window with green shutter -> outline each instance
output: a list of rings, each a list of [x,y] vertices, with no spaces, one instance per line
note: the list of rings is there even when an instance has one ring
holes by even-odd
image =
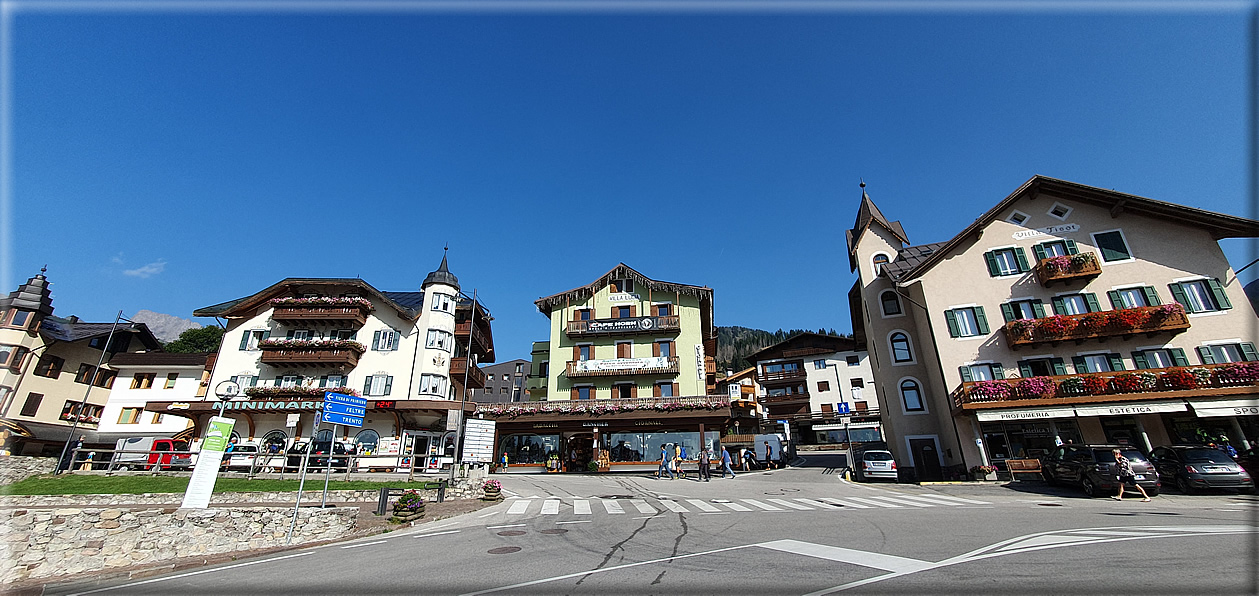
[[[1103,261],[1110,262],[1126,260],[1133,258],[1130,251],[1121,232],[1117,230],[1099,233],[1094,233],[1092,236],[1095,244],[1101,253]]]
[[[974,337],[988,334],[990,330],[983,308],[979,306],[945,310],[946,324],[952,337]]]
[[[1255,344],[1250,342],[1229,344],[1217,344],[1197,347],[1196,351],[1202,364],[1223,364],[1228,363],[1259,360],[1259,354],[1256,350]]]
[[[1002,304],[1001,308],[1004,321],[1008,323],[1014,320],[1044,318],[1046,315],[1044,308],[1043,301],[1037,299],[1033,300],[1025,300],[1013,301]]]
[[[1232,305],[1223,286],[1218,279],[1203,279],[1197,280],[1168,284],[1175,300],[1184,307],[1187,312],[1191,313],[1210,312],[1231,309]]]
[[[1020,247],[993,250],[983,254],[990,276],[994,277],[1018,274],[1030,271],[1030,267],[1024,250]]]

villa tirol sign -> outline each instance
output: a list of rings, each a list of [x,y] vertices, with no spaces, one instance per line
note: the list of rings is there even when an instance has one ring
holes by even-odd
[[[619,333],[643,331],[648,332],[660,328],[661,322],[659,317],[633,317],[629,318],[593,320],[587,322],[586,333]]]
[[[1032,229],[1016,232],[1012,235],[1013,239],[1018,240],[1043,236],[1058,236],[1079,231],[1080,227],[1078,224],[1060,224],[1062,225],[1050,226],[1036,229]]]

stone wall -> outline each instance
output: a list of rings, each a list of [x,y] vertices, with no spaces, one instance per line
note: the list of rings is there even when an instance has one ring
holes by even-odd
[[[230,509],[180,509],[72,508],[37,510],[12,509],[0,511],[0,583],[112,569],[184,557],[217,554],[284,546],[293,509],[280,507],[250,507]],[[355,529],[358,507],[328,509],[301,509],[293,535],[293,545],[348,536]]]
[[[0,495],[0,507],[6,506],[36,508],[67,507],[90,507],[134,505],[163,505],[178,506],[182,503],[183,493],[144,493],[140,494],[33,495]],[[239,504],[292,504],[296,499],[296,491],[270,491],[266,492],[247,492],[213,493],[210,505],[217,506]],[[376,503],[379,497],[379,490],[328,490],[328,503]],[[481,481],[474,484],[458,482],[446,489],[445,498],[450,500],[482,498]],[[303,491],[302,503],[316,503],[321,500],[322,490]],[[438,490],[434,489],[416,490],[425,501],[436,502]]]
[[[0,456],[0,485],[6,485],[18,482],[34,475],[55,472],[56,458],[21,456]]]

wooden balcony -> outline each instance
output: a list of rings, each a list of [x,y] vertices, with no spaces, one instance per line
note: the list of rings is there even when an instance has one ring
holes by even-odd
[[[607,336],[643,334],[658,334],[662,332],[675,332],[680,330],[679,316],[653,316],[616,319],[577,320],[568,322],[566,328],[567,335],[571,337]]]
[[[566,376],[570,378],[603,377],[620,377],[636,375],[650,375],[677,374],[679,370],[679,362],[677,356],[665,358],[631,358],[581,361],[591,363],[586,365],[579,365],[578,361],[568,361],[566,367]]]
[[[710,356],[705,356],[705,373],[709,375],[715,375],[717,371],[716,363],[714,357]]]
[[[796,394],[773,396],[758,396],[757,401],[763,404],[798,403],[797,402],[809,403],[810,398],[810,393],[800,393]]]
[[[1161,333],[1177,334],[1190,328],[1190,323],[1183,309],[1177,305],[1132,308],[1073,315],[1057,315],[1050,317],[1016,320],[1006,323],[1003,329],[1011,348],[1016,348],[1071,340],[1080,343],[1092,339],[1103,341],[1116,337],[1129,338],[1139,334],[1145,334],[1151,337]]]
[[[278,306],[273,309],[272,319],[278,322],[287,323],[342,324],[360,327],[365,324],[370,308],[358,306]]]
[[[762,384],[773,383],[779,383],[789,381],[804,381],[807,377],[806,371],[802,368],[796,370],[775,372],[761,372],[757,374],[757,381]]]
[[[1227,364],[1068,375],[1048,376],[987,381],[965,382],[951,394],[953,407],[966,410],[977,409],[1118,402],[1136,399],[1187,398],[1241,394],[1254,394],[1259,391],[1259,362]]]
[[[344,367],[353,368],[358,364],[358,360],[365,348],[355,342],[347,342],[342,345],[321,345],[315,344],[304,346],[274,346],[263,343],[258,347],[262,350],[261,363],[279,367]]]
[[[456,324],[455,335],[461,345],[465,345],[470,332],[472,334],[472,338],[475,345],[481,347],[478,350],[474,345],[474,353],[481,353],[490,348],[491,346],[483,331],[478,327],[474,327],[471,321]]]
[[[1057,282],[1069,283],[1075,281],[1086,281],[1101,275],[1101,269],[1095,255],[1090,252],[1079,253],[1079,254],[1060,257],[1050,257],[1039,260],[1034,269],[1035,274],[1042,286],[1047,287]]]
[[[472,389],[485,388],[486,374],[478,367],[469,367],[469,360],[466,358],[452,358],[450,366],[450,375],[452,380],[462,385],[465,373],[467,373],[467,388]]]

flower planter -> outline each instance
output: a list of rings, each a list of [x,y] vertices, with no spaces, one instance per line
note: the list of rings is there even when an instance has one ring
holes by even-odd
[[[495,501],[502,500],[502,496],[501,489],[497,488],[488,487],[484,489],[484,493],[483,500],[490,501]]]
[[[391,520],[395,523],[407,523],[424,517],[425,513],[425,506],[421,502],[418,506],[410,507],[400,507],[395,505],[394,510],[394,514]]]
[[[975,472],[972,474],[974,481],[993,481],[997,480],[997,476],[996,472],[987,473],[979,472]]]

